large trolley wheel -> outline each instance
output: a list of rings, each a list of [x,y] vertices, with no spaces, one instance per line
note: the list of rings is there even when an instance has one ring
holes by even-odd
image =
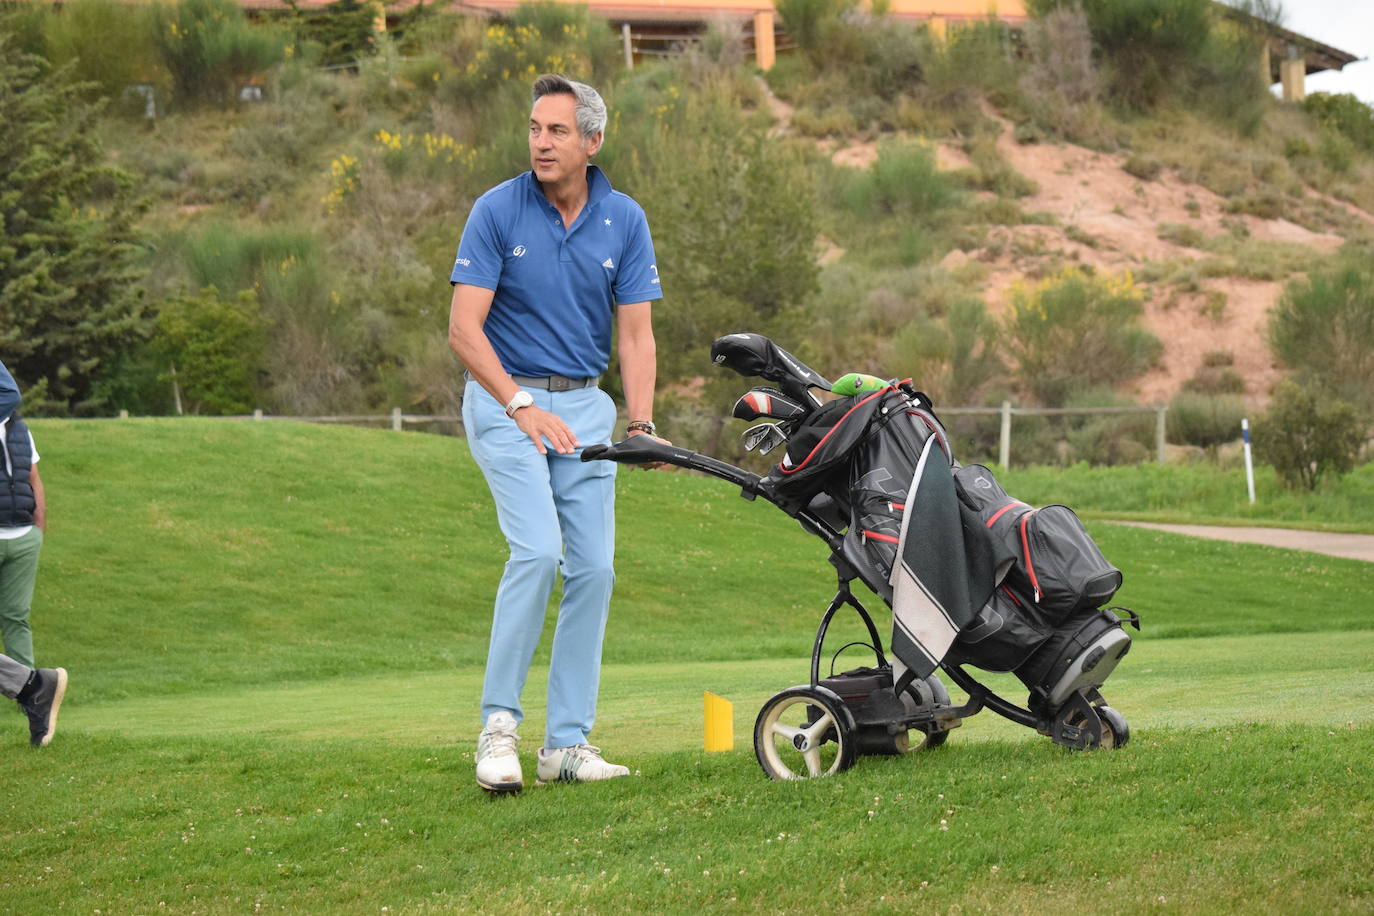
[[[756,720],[754,731],[755,752],[760,765],[770,778],[781,780],[813,778],[830,775],[852,767],[857,757],[857,734],[852,716],[839,696],[827,688],[801,685],[777,693],[764,704]]]
[[[949,730],[932,725],[917,730],[922,732],[924,736],[922,743],[916,746],[916,750],[937,748],[945,743],[949,736]],[[937,674],[933,673],[924,679],[929,691],[934,705],[943,706],[950,706],[950,696],[945,686]],[[915,694],[914,684],[908,688],[908,693]]]

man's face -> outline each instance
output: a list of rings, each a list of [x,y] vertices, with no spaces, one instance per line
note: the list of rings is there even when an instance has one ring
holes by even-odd
[[[600,147],[602,134],[586,139],[579,134],[575,118],[576,99],[572,94],[559,94],[544,95],[533,104],[529,124],[529,142],[531,165],[535,175],[541,183],[557,185],[573,176],[581,176],[590,158]]]

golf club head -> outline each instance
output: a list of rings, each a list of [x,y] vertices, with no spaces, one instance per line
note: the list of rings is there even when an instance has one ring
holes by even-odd
[[[790,420],[805,416],[809,411],[802,405],[789,398],[781,390],[763,386],[759,386],[752,389],[737,400],[732,412],[732,416],[749,422],[762,418],[781,420]]]
[[[746,451],[757,451],[764,456],[778,446],[786,442],[787,438],[777,423],[764,423],[750,428],[742,434],[742,443]]]
[[[713,342],[710,353],[713,362],[727,367],[746,377],[760,377],[779,384],[789,395],[798,400],[808,397],[807,388],[814,387],[829,390],[831,382],[762,335],[741,333],[723,336]]]

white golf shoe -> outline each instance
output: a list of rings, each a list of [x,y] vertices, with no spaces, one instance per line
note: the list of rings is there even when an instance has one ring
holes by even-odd
[[[491,714],[478,738],[476,757],[476,779],[479,786],[487,791],[497,793],[508,793],[519,792],[523,787],[523,776],[516,750],[518,741],[517,724],[513,716],[508,712],[500,711]]]
[[[537,781],[540,785],[556,781],[580,782],[605,780],[630,775],[627,767],[609,763],[602,759],[599,748],[583,744],[569,747],[539,750],[537,756]]]

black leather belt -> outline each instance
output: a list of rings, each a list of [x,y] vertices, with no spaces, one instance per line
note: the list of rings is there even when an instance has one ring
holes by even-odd
[[[573,390],[596,386],[599,382],[599,377],[573,378],[557,375],[546,377],[531,377],[516,375],[511,375],[512,380],[518,385],[524,388],[532,388],[548,390],[553,392]],[[465,380],[473,381],[471,373],[464,371]]]
[[[556,392],[593,387],[599,382],[599,377],[573,378],[556,375],[545,377],[529,377],[513,375],[512,380],[522,387],[532,387]]]

